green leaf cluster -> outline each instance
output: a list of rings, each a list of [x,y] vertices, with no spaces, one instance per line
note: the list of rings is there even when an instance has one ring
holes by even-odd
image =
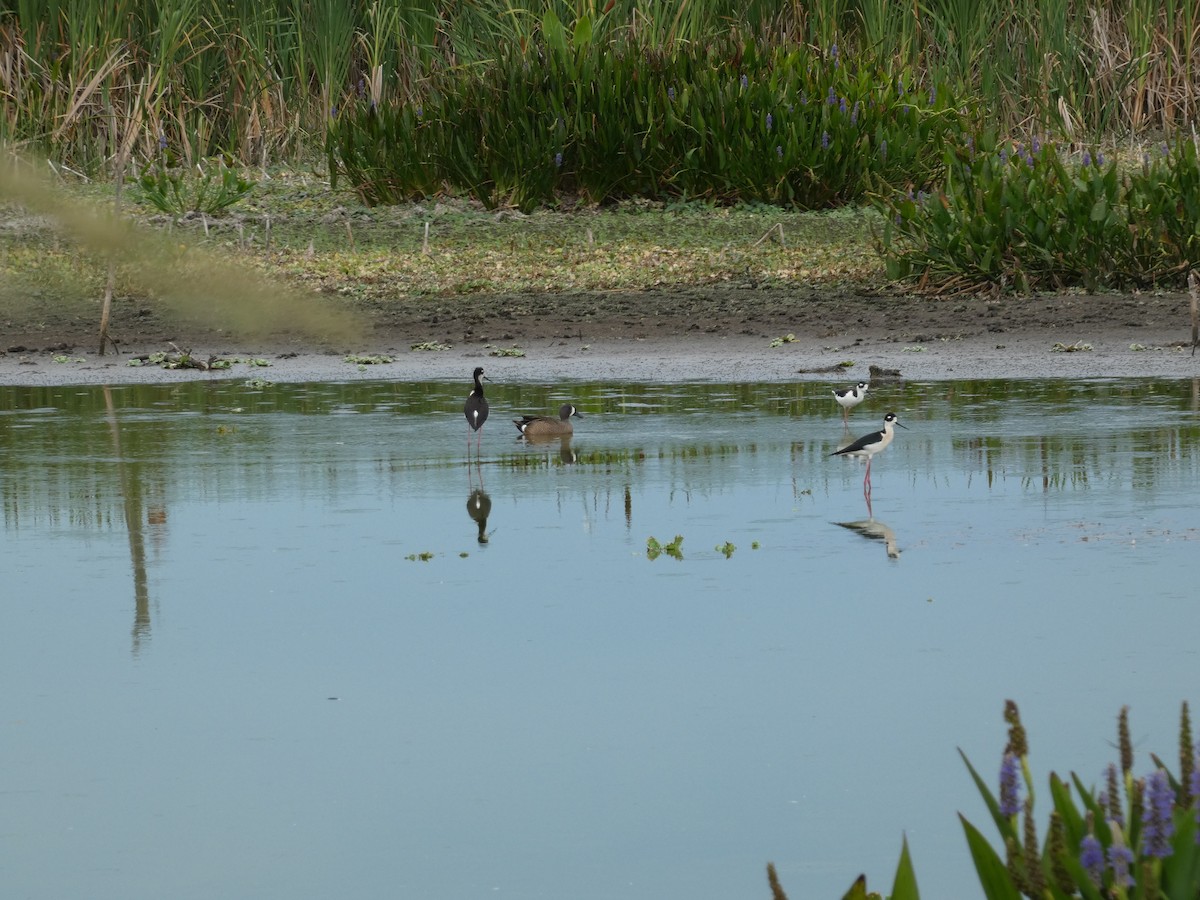
[[[165,213],[180,215],[191,212],[217,214],[239,202],[253,190],[257,184],[233,167],[230,160],[219,158],[193,168],[177,164],[179,160],[164,152],[157,159],[144,167],[135,183],[145,201]]]
[[[920,279],[937,288],[997,285],[1023,292],[1078,287],[1087,289],[1168,286],[1181,286],[1189,270],[1200,266],[1200,163],[1195,140],[1185,138],[1145,154],[1139,165],[1128,166],[1087,151],[1077,154],[1063,152],[1054,144],[1013,145],[991,133],[974,140],[965,139],[946,153],[946,179],[935,194],[890,193],[875,199],[885,218],[880,244],[891,278]]]

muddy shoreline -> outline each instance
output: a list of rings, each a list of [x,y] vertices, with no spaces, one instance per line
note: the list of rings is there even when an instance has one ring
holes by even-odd
[[[1192,355],[1189,302],[1186,294],[1058,295],[1040,298],[939,298],[852,294],[809,287],[767,292],[748,285],[726,285],[631,293],[538,294],[409,299],[355,311],[362,333],[352,342],[284,332],[247,336],[161,319],[154,310],[131,302],[118,304],[112,332],[119,342],[119,354],[96,355],[93,309],[58,314],[52,309],[29,309],[0,321],[0,385],[109,384],[255,378],[277,382],[376,379],[417,381],[465,378],[474,365],[484,365],[495,379],[518,381],[867,381],[871,365],[913,380],[1005,378],[1200,377],[1200,356]],[[129,358],[171,349],[171,342],[203,360],[211,356],[266,361],[267,367],[235,362],[230,369],[207,371],[129,365]],[[390,357],[393,362],[348,362],[346,357]],[[413,351],[413,344],[446,344],[450,349]]]

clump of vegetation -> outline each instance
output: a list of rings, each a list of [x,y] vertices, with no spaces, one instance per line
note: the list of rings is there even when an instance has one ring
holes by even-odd
[[[489,351],[489,355],[495,357],[501,357],[522,358],[526,356],[526,351],[516,346],[509,348],[501,348],[488,345]]]
[[[879,205],[885,216],[880,244],[891,278],[918,279],[935,289],[950,290],[1000,284],[1023,292],[1079,286],[1089,290],[1105,287],[1183,286],[1188,271],[1200,265],[1200,161],[1195,140],[1188,138],[1146,153],[1137,165],[1127,167],[1095,150],[1070,155],[1051,142],[1010,143],[990,133],[976,141],[967,140],[947,154],[947,178],[935,192],[884,196]]]
[[[602,38],[587,13],[578,18],[571,33],[550,9],[530,40],[501,46],[489,64],[445,69],[421,96],[382,105],[367,95],[343,108],[328,127],[329,167],[369,204],[392,203],[436,194],[447,184],[491,207],[507,202],[527,211],[567,193],[597,203],[632,197],[671,199],[704,197],[722,201],[760,201],[809,209],[832,207],[857,200],[875,183],[927,185],[941,170],[944,148],[964,128],[966,100],[946,84],[922,83],[917,73],[901,68],[898,74],[873,56],[844,54],[835,43],[821,52],[731,37],[702,42],[658,42],[627,34]]]
[[[660,543],[657,539],[652,536],[647,540],[647,557],[651,560],[657,559],[660,555],[665,554],[679,560],[683,559],[681,547],[683,539],[683,535],[676,535],[673,541],[666,544]]]
[[[715,551],[722,553],[728,560],[732,556],[736,549],[736,547],[731,541],[727,541],[722,544],[716,546]]]
[[[960,752],[999,833],[1001,847],[998,851],[970,821],[960,816],[983,895],[994,900],[1017,900],[1021,897],[1150,900],[1200,897],[1200,745],[1193,742],[1188,704],[1181,705],[1178,771],[1173,773],[1160,757],[1150,753],[1153,768],[1141,778],[1134,775],[1134,754],[1126,707],[1118,717],[1118,762],[1111,763],[1103,774],[1100,788],[1089,786],[1074,772],[1066,780],[1052,772],[1049,779],[1050,812],[1042,840],[1034,813],[1034,786],[1029,765],[1029,742],[1015,702],[1009,700],[1003,713],[1010,729],[1000,764],[998,790],[994,792],[966,757]],[[916,900],[919,896],[913,865],[905,844],[890,900]],[[860,878],[845,897],[867,899],[865,880]],[[767,874],[778,897],[782,890],[771,865]]]
[[[220,213],[240,201],[252,191],[255,185],[244,173],[233,167],[233,160],[225,156],[199,162],[193,167],[182,164],[176,156],[167,152],[164,137],[158,157],[143,168],[135,183],[144,200],[163,212],[178,215],[193,212],[211,214]]]
[[[394,357],[382,354],[349,354],[344,357],[344,361],[362,367],[369,365],[379,365],[388,364],[394,362]]]
[[[415,352],[436,352],[445,351],[451,349],[449,344],[431,340],[422,342],[412,343],[410,349]]]

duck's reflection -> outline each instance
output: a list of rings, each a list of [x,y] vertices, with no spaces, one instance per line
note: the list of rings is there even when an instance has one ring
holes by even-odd
[[[890,559],[898,559],[900,555],[894,530],[891,527],[873,518],[850,522],[839,522],[835,524],[853,531],[870,540],[883,541],[887,555]]]
[[[568,435],[564,436],[551,435],[547,436],[530,435],[526,434],[517,440],[533,446],[540,445],[552,445],[557,444],[559,448],[559,457],[561,462],[566,465],[575,464],[578,455],[572,446],[572,436]]]
[[[484,545],[488,543],[488,534],[486,530],[488,517],[491,511],[492,503],[488,494],[481,487],[471,491],[467,503],[467,509],[469,517],[477,524],[478,530],[477,540],[479,544]]]

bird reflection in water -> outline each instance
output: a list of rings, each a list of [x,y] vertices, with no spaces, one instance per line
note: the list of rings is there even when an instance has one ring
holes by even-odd
[[[864,520],[833,523],[857,533],[870,540],[884,541],[887,556],[891,559],[898,559],[900,554],[895,533],[892,528],[872,517]]]
[[[486,530],[488,517],[492,506],[492,502],[488,494],[481,488],[477,488],[471,491],[467,503],[468,514],[472,520],[476,522],[478,529],[477,539],[479,544],[484,545],[488,543],[489,538]]]
[[[559,448],[559,457],[561,462],[567,465],[574,464],[577,459],[577,455],[571,444],[572,439],[571,435],[561,436],[554,435],[544,436],[526,434],[517,440],[532,446],[541,445],[552,445],[557,444]]]

